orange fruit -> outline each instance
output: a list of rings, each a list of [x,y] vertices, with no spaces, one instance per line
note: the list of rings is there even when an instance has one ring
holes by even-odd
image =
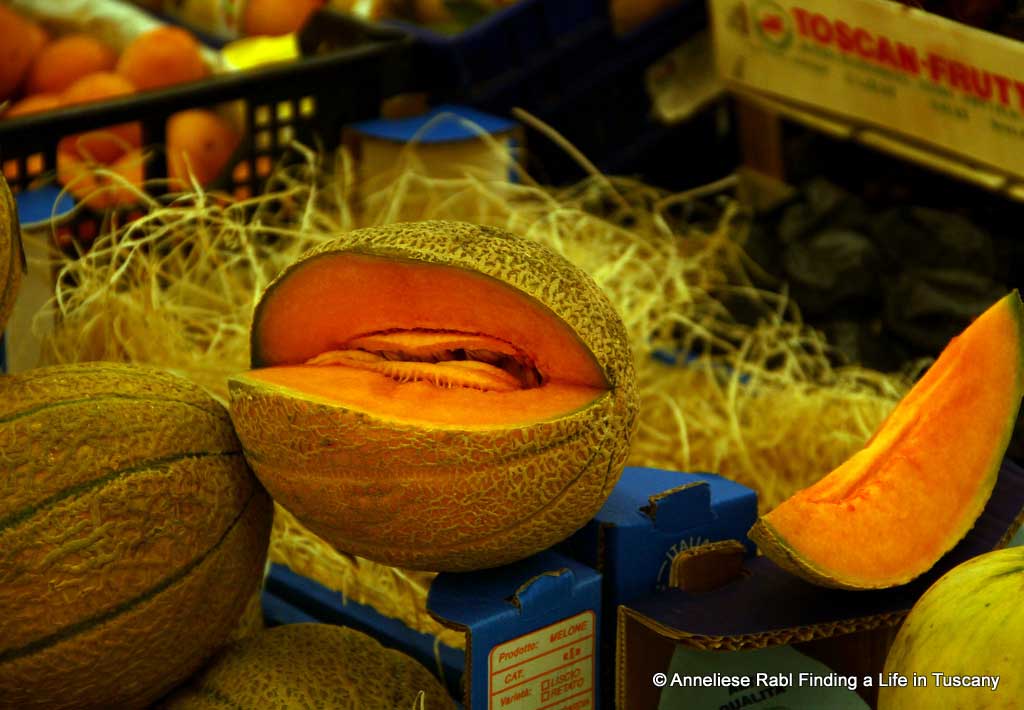
[[[114,50],[93,37],[83,34],[71,34],[60,38],[43,47],[34,61],[30,70],[26,87],[28,93],[61,93],[87,75],[113,70],[118,58]]]
[[[41,26],[37,23],[28,20],[29,32],[29,41],[32,48],[32,56],[34,61],[43,49],[51,40],[48,32]]]
[[[134,191],[124,184],[121,179],[128,181],[132,185],[141,187],[144,176],[144,159],[141,150],[136,149],[127,152],[107,168],[119,177],[114,177],[97,173],[96,168],[74,154],[62,150],[58,150],[58,180],[71,194],[79,204],[83,204],[94,210],[102,210],[114,207],[128,206],[138,203],[138,198]]]
[[[9,118],[53,110],[60,107],[63,103],[59,95],[51,94],[34,94],[26,97],[15,103],[3,114],[3,118]]]
[[[136,92],[136,88],[128,79],[117,73],[106,71],[101,71],[82,77],[69,87],[62,95],[63,100],[67,105],[84,103],[129,95]]]
[[[227,165],[240,140],[240,136],[229,123],[211,111],[199,109],[191,109],[174,114],[169,120],[167,126],[167,165],[172,189],[187,189],[190,184],[189,169],[201,186],[207,186],[217,178]]]
[[[60,95],[65,103],[86,103],[119,96],[126,96],[135,92],[135,85],[121,75],[113,72],[96,72],[83,77],[70,86]]]
[[[142,34],[126,47],[117,63],[117,72],[128,79],[140,90],[148,90],[201,79],[210,73],[202,58],[199,44],[192,34],[178,27],[164,26]]]
[[[142,140],[140,123],[126,123],[104,129],[71,136],[61,141],[60,149],[75,155],[81,159],[88,159],[107,164],[112,163],[129,150],[140,147]],[[65,105],[85,103],[128,95],[135,93],[135,87],[121,75],[109,72],[99,72],[80,78],[61,96]]]
[[[323,0],[249,0],[244,11],[243,22],[243,30],[246,35],[282,35],[298,31],[315,11],[324,5]]]
[[[31,22],[7,7],[0,5],[0,102],[12,96],[21,84],[31,64],[35,49]]]

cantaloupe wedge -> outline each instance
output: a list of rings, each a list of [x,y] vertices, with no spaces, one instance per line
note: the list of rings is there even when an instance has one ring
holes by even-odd
[[[814,485],[795,494],[759,520],[749,533],[765,555],[797,574],[821,585],[852,589],[883,588],[906,583],[928,570],[971,529],[990,496],[1017,417],[1024,387],[1022,347],[1024,336],[1024,307],[1016,290],[989,308],[947,346],[936,361],[887,418],[862,450]]]

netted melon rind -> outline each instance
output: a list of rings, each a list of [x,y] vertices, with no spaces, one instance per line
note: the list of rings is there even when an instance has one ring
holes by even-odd
[[[24,708],[143,707],[189,676],[225,642],[262,579],[271,522],[271,500],[247,467],[226,411],[197,386],[151,368],[85,364],[40,369],[0,380],[0,523],[0,696],[5,706]]]
[[[454,710],[455,705],[438,680],[414,659],[398,651],[384,647],[371,637],[347,627],[306,623],[281,626],[258,633],[226,649],[199,675],[158,706],[162,710],[210,710],[228,707],[268,710],[290,710],[294,708],[321,708],[335,710],[391,710],[412,708],[421,691],[425,694],[423,710]]]

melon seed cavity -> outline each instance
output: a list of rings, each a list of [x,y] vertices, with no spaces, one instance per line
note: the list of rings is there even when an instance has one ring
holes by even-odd
[[[539,387],[542,383],[542,377],[529,356],[508,342],[480,334],[418,329],[376,332],[351,339],[340,348],[319,354],[307,361],[306,365],[323,366],[344,366],[376,372],[401,383],[426,382],[442,388],[462,387],[486,391],[504,392]]]

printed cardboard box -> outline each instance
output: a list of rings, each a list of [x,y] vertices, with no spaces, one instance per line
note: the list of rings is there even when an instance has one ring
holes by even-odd
[[[899,624],[922,593],[947,570],[975,556],[1006,545],[1024,522],[1024,470],[1007,459],[1003,465],[991,497],[983,513],[967,536],[926,574],[908,584],[885,590],[852,592],[815,586],[785,571],[766,558],[735,559],[737,572],[731,580],[711,590],[686,592],[675,587],[619,607],[617,622],[616,707],[620,710],[652,710],[658,707],[662,690],[671,680],[668,674],[676,649],[722,653],[789,646],[824,664],[834,676],[859,678],[858,692],[867,703],[873,703],[880,683],[888,682],[881,675],[885,657]],[[743,690],[736,698],[761,702],[778,690],[764,682]],[[714,548],[707,553],[720,558],[700,572],[719,569],[727,558]],[[714,675],[705,664],[680,676]],[[721,669],[729,668],[735,656],[723,657]],[[689,580],[690,588],[699,588],[699,574]],[[725,673],[717,676],[720,691],[723,687]],[[704,710],[694,699],[687,707]],[[812,677],[829,678],[830,674],[808,674]],[[863,682],[865,675],[873,678],[870,686]],[[797,674],[792,681],[799,686],[802,678]]]
[[[756,550],[745,535],[757,518],[757,492],[741,484],[711,473],[691,473],[640,467],[627,467],[603,507],[587,525],[559,546],[559,550],[598,570],[604,578],[604,601],[612,606],[666,588],[672,559],[682,550],[709,542],[727,539],[743,540],[751,554]]]
[[[717,68],[730,89],[764,102],[767,107],[831,133],[846,136],[1019,197],[1024,176],[1024,44],[887,0],[710,0]]]
[[[558,547],[560,551],[599,571],[603,579],[604,628],[602,650],[602,668],[613,668],[616,610],[620,605],[667,588],[672,560],[682,551],[710,542],[729,539],[742,540],[752,555],[755,548],[745,535],[757,518],[757,497],[754,491],[743,485],[714,474],[682,472],[639,467],[627,467],[605,504],[592,521]],[[604,675],[603,694],[611,703],[614,675],[610,671]]]

